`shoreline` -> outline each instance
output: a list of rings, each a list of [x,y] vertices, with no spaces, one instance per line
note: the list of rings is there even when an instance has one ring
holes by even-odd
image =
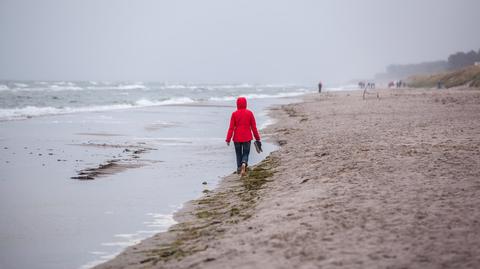
[[[217,225],[223,222],[216,220],[210,223],[204,221],[219,215],[208,213],[210,209],[217,210],[219,205],[212,205],[212,203],[220,202],[224,202],[222,198],[228,193],[243,192],[240,188],[245,187],[245,183],[239,182],[239,176],[234,174],[223,176],[216,185],[213,190],[205,189],[201,197],[186,202],[177,210],[172,213],[175,223],[166,230],[143,240],[137,244],[129,246],[114,258],[100,264],[94,266],[91,268],[138,268],[142,268],[150,263],[157,264],[159,260],[150,257],[158,255],[168,261],[172,258],[178,258],[202,250],[195,248],[184,251],[178,249],[178,238],[187,234],[187,240],[191,239],[189,234],[192,230],[195,237],[201,225]],[[295,104],[303,102],[304,97],[299,101],[293,102],[286,104],[277,104],[266,108],[267,121],[263,125],[259,127],[259,131],[264,130],[262,136],[262,140],[275,145],[278,147],[258,163],[252,166],[250,170],[247,178],[250,182],[246,188],[248,197],[244,196],[239,200],[253,201],[252,192],[258,192],[273,174],[270,170],[275,167],[275,158],[271,155],[280,149],[281,143],[275,138],[275,134],[270,129],[277,124],[279,118],[275,117],[272,112],[278,110],[279,107]],[[237,207],[232,207],[226,212],[227,218],[236,216],[229,220],[229,223],[233,223],[250,218],[253,211],[253,205],[244,205],[242,209],[248,212],[240,212]],[[223,233],[224,229],[213,226],[215,229],[214,233]],[[158,251],[159,242],[162,242],[162,247]],[[150,248],[153,252],[145,254]],[[120,258],[120,265],[116,262]],[[126,256],[126,260],[123,260],[123,256]],[[140,252],[142,255],[135,255]],[[312,95],[307,93],[305,96]],[[113,261],[114,265],[110,265]],[[134,260],[133,265],[131,260]],[[257,154],[253,152],[250,154]]]
[[[95,180],[127,170],[134,169],[149,165],[144,162],[164,162],[162,161],[155,161],[141,158],[140,155],[146,152],[159,150],[149,144],[131,145],[121,145],[105,143],[97,144],[87,143],[89,144],[75,144],[75,146],[109,148],[116,148],[123,149],[122,153],[129,155],[124,158],[108,160],[104,162],[93,165],[77,171],[77,175],[70,178],[82,181],[83,180]],[[199,196],[190,199],[183,203],[174,211],[169,214],[175,222],[159,234],[167,232],[173,226],[181,221],[178,219],[183,219],[184,211],[189,212],[193,202],[201,198],[205,194],[210,191],[211,186],[215,191],[227,176],[218,176],[219,180],[212,185],[209,179],[208,185],[202,183],[203,187],[203,195],[200,191]],[[285,97],[280,99],[289,100],[287,101],[277,101],[273,104],[266,106],[259,110],[259,114],[257,119],[266,117],[263,123],[257,128],[261,131],[266,128],[275,123],[275,119],[271,117],[269,112],[271,107],[277,106],[286,103],[288,104],[300,101],[298,99]],[[256,156],[251,156],[251,162],[255,165],[264,160],[268,153],[274,151],[279,147],[264,137],[264,152],[260,154],[254,153]],[[107,259],[101,259],[85,264],[80,268],[91,268],[103,263],[111,259],[132,245],[125,247],[121,252],[117,252]],[[232,105],[174,105],[182,107],[217,107],[232,108]],[[86,133],[84,135],[107,136],[122,136],[118,134]],[[142,239],[135,245],[147,240],[152,236]]]
[[[375,90],[380,97],[369,95],[362,101],[362,91],[325,93],[306,95],[303,102],[274,107],[270,111],[277,121],[265,130],[281,147],[252,169],[250,176],[241,181],[237,175],[226,176],[214,190],[199,199],[188,202],[174,217],[178,222],[168,230],[127,249],[115,258],[94,268],[249,268],[336,267],[346,268],[399,267],[429,268],[448,267],[474,267],[480,265],[480,225],[478,221],[480,211],[475,209],[480,199],[480,162],[478,157],[480,125],[474,116],[479,114],[480,92],[471,89],[453,90],[403,89],[399,90]]]
[[[176,108],[164,106],[97,113],[79,113],[48,117],[39,117],[24,121],[2,122],[2,170],[1,183],[4,219],[0,221],[2,242],[2,263],[11,268],[37,267],[42,268],[88,268],[112,258],[125,248],[166,229],[172,225],[171,214],[187,201],[200,197],[207,183],[208,190],[214,188],[221,176],[233,172],[234,160],[233,148],[221,143],[232,109],[231,102],[214,102],[224,106],[181,106]],[[266,108],[274,104],[291,103],[291,99],[258,99],[251,103],[252,110],[256,111],[259,127],[267,121]],[[264,153],[251,155],[251,164],[256,163],[276,147],[270,143],[264,143]],[[25,255],[31,255],[32,259],[21,259]],[[57,257],[54,263],[50,263],[51,257]],[[52,247],[44,248],[45,243]],[[19,195],[26,199],[18,199]]]

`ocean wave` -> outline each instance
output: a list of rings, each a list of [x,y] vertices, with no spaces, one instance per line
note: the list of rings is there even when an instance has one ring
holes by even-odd
[[[159,87],[159,89],[165,90],[163,89],[172,90],[186,90],[184,89],[193,90],[213,90],[214,88],[209,87],[211,86],[203,85],[190,85],[176,84],[173,84],[169,85],[164,85]]]
[[[184,85],[180,84],[173,84],[171,85],[165,85],[164,88],[171,89],[185,89],[189,87],[189,86]]]
[[[294,92],[289,92],[274,94],[252,94],[240,95],[248,99],[261,99],[272,98],[293,97],[300,96],[305,94],[309,92],[304,90],[300,91]],[[208,99],[211,101],[232,101],[237,99],[237,97],[235,96],[225,96],[221,97],[212,97]]]
[[[158,101],[151,101],[147,99],[141,99],[132,104],[118,104],[94,106],[78,107],[64,107],[60,108],[54,107],[44,107],[28,106],[20,108],[4,109],[0,109],[0,120],[12,120],[25,119],[38,116],[57,115],[87,112],[97,112],[132,108],[167,105],[182,104],[192,103],[196,101],[189,98],[179,97],[181,98],[174,98]]]
[[[62,107],[64,108],[48,107],[50,106],[45,107],[27,106],[22,108],[4,109],[0,109],[0,120],[7,120],[24,119],[33,117],[37,116],[56,115],[83,112],[107,111],[109,110],[124,109],[133,107],[132,105],[126,104],[119,104],[115,105],[96,106],[82,107]]]
[[[148,89],[147,87],[141,84],[136,84],[116,85],[112,85],[103,83],[101,84],[90,84],[94,86],[89,86],[85,87],[85,89],[90,90],[138,90],[136,89],[141,90]]]
[[[293,87],[296,85],[292,84],[264,84],[266,85],[262,85],[262,87],[269,88],[282,88]]]
[[[325,91],[347,91],[357,90],[361,89],[357,86],[359,85],[351,84],[350,84],[348,85],[344,85],[336,87],[326,87]]]
[[[40,92],[44,91],[48,92],[69,91],[77,91],[85,89],[77,85],[58,84],[46,85],[38,83],[35,84],[35,86],[31,86],[26,84],[17,83],[13,83],[14,87],[9,87],[5,85],[0,85],[0,91],[4,91],[8,90],[12,92]],[[2,89],[2,86],[6,86],[4,87]]]
[[[174,98],[158,101],[151,101],[147,99],[141,99],[135,102],[136,105],[141,106],[154,106],[167,105],[184,104],[193,103],[196,101],[192,99],[187,97],[177,97],[179,98]]]
[[[74,91],[75,90],[84,90],[82,89],[84,88],[80,87],[70,84],[61,84],[57,85],[51,85],[49,86],[49,90],[56,91],[66,91],[70,90]],[[26,89],[24,90],[28,90],[30,89]]]
[[[51,82],[54,84],[59,85],[63,85],[74,86],[75,84],[74,82],[66,81],[57,81],[55,82]]]
[[[251,88],[255,86],[245,83],[242,84],[167,84],[162,87],[162,88],[169,89],[195,89],[199,88],[212,90],[219,89],[226,89],[247,88]]]
[[[254,86],[250,84],[246,83],[241,83],[243,84],[230,84],[218,85],[210,86],[211,88],[218,89],[228,89],[245,88],[253,88]]]
[[[23,83],[14,83],[15,86],[20,88],[24,88],[29,86],[28,85]]]
[[[223,97],[212,97],[208,99],[211,101],[231,101],[236,100],[237,97],[231,96],[227,96]]]
[[[119,85],[115,87],[115,89],[124,90],[142,89],[146,89],[146,87],[144,85],[140,84],[129,84],[125,85]]]
[[[88,84],[83,86],[72,83],[64,82],[53,83],[55,84],[39,83],[35,83],[34,85],[30,85],[19,83],[15,83],[12,85],[16,86],[12,88],[0,83],[0,91],[5,91],[9,90],[15,92],[19,91],[26,92],[30,91],[34,92],[43,91],[49,92],[50,91],[70,91],[93,90],[143,90],[148,89],[145,85],[139,84],[130,84],[112,85],[105,83],[101,83],[95,84],[91,82]]]
[[[67,91],[72,90],[76,91],[83,90],[149,90],[153,89],[164,90],[199,90],[203,91],[232,90],[238,89],[245,90],[249,89],[258,91],[262,89],[286,88],[290,88],[294,87],[293,84],[250,84],[246,83],[228,84],[191,84],[187,83],[167,84],[160,85],[141,82],[119,82],[97,81],[83,81],[78,82],[62,81],[52,81],[48,82],[44,81],[36,81],[27,83],[20,81],[18,81],[8,85],[4,83],[0,84],[0,91],[4,90],[19,91]]]
[[[216,89],[227,89],[246,88],[256,88],[254,89],[263,88],[291,88],[298,87],[298,85],[292,84],[255,84],[242,83],[238,84],[229,84],[211,85],[207,86]]]

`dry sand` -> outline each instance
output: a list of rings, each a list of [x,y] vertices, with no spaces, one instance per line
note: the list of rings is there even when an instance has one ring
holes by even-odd
[[[450,90],[385,90],[373,91],[362,101],[362,92],[341,92],[307,96],[303,102],[274,109],[271,113],[279,122],[266,130],[282,147],[249,173],[249,177],[241,179],[236,175],[228,176],[216,190],[199,200],[190,202],[176,217],[180,222],[165,233],[159,234],[133,247],[98,268],[480,268],[480,91],[467,89]]]

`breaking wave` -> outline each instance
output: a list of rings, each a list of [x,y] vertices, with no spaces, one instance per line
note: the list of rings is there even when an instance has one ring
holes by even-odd
[[[240,95],[248,99],[259,99],[272,98],[293,97],[300,96],[305,94],[309,92],[305,90],[304,91],[292,92],[281,93],[275,94],[252,94]],[[231,101],[236,100],[237,96],[224,96],[222,97],[212,97],[208,100],[213,101]]]
[[[167,105],[184,104],[193,103],[196,101],[192,99],[185,97],[179,97],[177,98],[173,98],[165,100],[159,101],[151,101],[147,99],[141,99],[135,102],[136,105],[139,106],[152,106]]]
[[[38,116],[54,115],[69,114],[73,113],[106,111],[113,110],[126,109],[140,107],[159,106],[163,105],[186,104],[196,102],[190,98],[180,97],[157,101],[151,101],[147,99],[141,99],[132,104],[121,104],[103,105],[79,107],[52,107],[48,106],[44,107],[28,106],[20,108],[4,109],[0,109],[0,120],[12,120],[25,119]]]

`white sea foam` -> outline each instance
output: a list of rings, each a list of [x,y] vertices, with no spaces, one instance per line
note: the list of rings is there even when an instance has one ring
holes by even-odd
[[[189,98],[180,97],[182,98],[173,98],[160,101],[151,101],[147,99],[141,99],[137,101],[133,104],[119,104],[95,106],[79,107],[62,107],[64,108],[48,107],[50,106],[45,107],[27,106],[22,108],[0,109],[0,120],[7,120],[24,119],[37,116],[54,115],[87,112],[96,112],[114,110],[125,109],[139,107],[159,106],[164,105],[184,104],[196,102]]]
[[[292,97],[300,96],[305,94],[305,92],[285,92],[287,93],[272,94],[274,95],[264,94],[249,94],[242,96],[248,99],[256,99],[273,98]]]
[[[148,89],[145,85],[141,84],[127,84],[113,85],[105,82],[99,83],[91,81],[86,86],[82,86],[69,82],[60,82],[52,83],[40,82],[34,83],[37,85],[29,85],[21,83],[14,83],[15,88],[10,88],[6,85],[0,83],[0,90],[25,91],[63,91],[70,91],[93,90],[144,90]]]
[[[192,99],[187,97],[178,97],[176,98],[172,98],[160,101],[151,101],[147,99],[141,99],[135,102],[136,105],[141,106],[154,106],[165,105],[184,104],[193,103],[196,101]]]
[[[21,108],[7,109],[0,109],[0,119],[4,120],[8,120],[23,119],[37,116],[65,114],[81,112],[88,112],[103,111],[120,109],[124,109],[133,107],[132,105],[124,104],[118,104],[116,105],[97,106],[83,107],[75,107],[77,108],[69,107],[60,108],[50,107],[43,107],[29,106]]]
[[[249,88],[251,88],[256,87],[250,84],[244,83],[242,84],[216,84],[218,85],[212,84],[200,84],[196,85],[186,84],[167,84],[162,87],[162,88],[167,89],[200,89],[198,88],[210,90],[227,89]]]
[[[93,261],[86,263],[79,268],[84,269],[91,268],[97,265],[107,261],[113,258],[121,252],[121,250],[132,245],[137,244],[142,240],[154,234],[165,231],[171,226],[175,224],[176,222],[171,214],[147,213],[146,215],[152,218],[153,220],[149,222],[146,222],[147,226],[152,226],[148,223],[156,223],[155,227],[157,227],[160,229],[148,230],[140,230],[134,233],[124,234],[117,234],[113,236],[116,238],[120,238],[126,240],[124,241],[106,242],[101,244],[101,248],[107,248],[111,251],[91,251],[90,254],[96,256]]]
[[[109,253],[102,251],[101,251],[91,251],[90,254],[97,255],[105,255]]]
[[[76,86],[68,84],[61,84],[57,85],[50,85],[49,90],[56,91],[68,91],[66,90],[74,91],[83,90],[83,88],[81,87]],[[28,90],[30,89],[25,89]]]
[[[213,86],[213,88],[222,89],[227,89],[244,88],[250,88],[255,87],[252,85],[247,83],[244,83],[240,84],[233,84],[219,85]]]
[[[113,258],[119,254],[120,254],[120,250],[119,252],[111,253],[113,254],[104,255],[92,253],[90,254],[93,254],[97,256],[101,255],[98,259],[94,260],[83,265],[78,268],[81,269],[90,269]],[[102,252],[97,252],[100,253]]]
[[[62,85],[67,85],[71,86],[75,85],[75,83],[67,81],[56,81],[58,82],[53,82],[53,84]]]
[[[276,119],[268,118],[260,127],[259,129],[262,130],[269,126],[270,125],[274,124],[278,121],[274,120]]]
[[[263,84],[265,85],[260,85],[261,87],[268,88],[286,88],[293,87],[296,85],[292,84]]]
[[[15,86],[20,88],[24,88],[29,86],[28,85],[23,83],[14,83]]]
[[[208,99],[211,101],[229,101],[236,100],[237,97],[231,96],[227,96],[223,97],[212,97]]]
[[[228,89],[249,88],[255,88],[252,85],[244,83],[245,84],[216,84],[218,85],[212,84],[198,84],[194,85],[188,84],[166,84],[160,88],[164,89],[189,89],[194,90],[198,89],[205,90],[211,90]]]
[[[137,235],[135,234],[118,234],[114,235],[114,237],[125,238],[131,238]]]
[[[272,98],[293,97],[304,95],[307,91],[302,89],[302,91],[290,92],[281,93],[275,94],[252,94],[240,95],[248,99],[259,99]],[[236,100],[238,96],[224,96],[222,97],[212,97],[208,99],[211,101],[229,101]]]
[[[112,247],[127,247],[134,244],[138,242],[138,240],[128,240],[130,241],[113,242],[102,243],[101,245],[103,246]]]
[[[325,91],[346,91],[359,90],[359,89],[358,85],[352,84],[348,84],[350,85],[346,85],[335,87],[326,87]]]
[[[139,84],[129,84],[127,85],[121,85],[114,87],[117,89],[122,90],[126,90],[141,89],[145,89],[147,88],[143,85]]]
[[[174,84],[172,85],[166,85],[165,88],[170,89],[184,89],[188,87],[185,85],[178,84]]]
[[[106,83],[102,82],[100,85],[100,83],[92,82],[88,82],[92,85],[86,86],[85,89],[90,90],[144,90],[148,89],[145,85],[141,84],[131,84],[113,85],[110,83]]]

